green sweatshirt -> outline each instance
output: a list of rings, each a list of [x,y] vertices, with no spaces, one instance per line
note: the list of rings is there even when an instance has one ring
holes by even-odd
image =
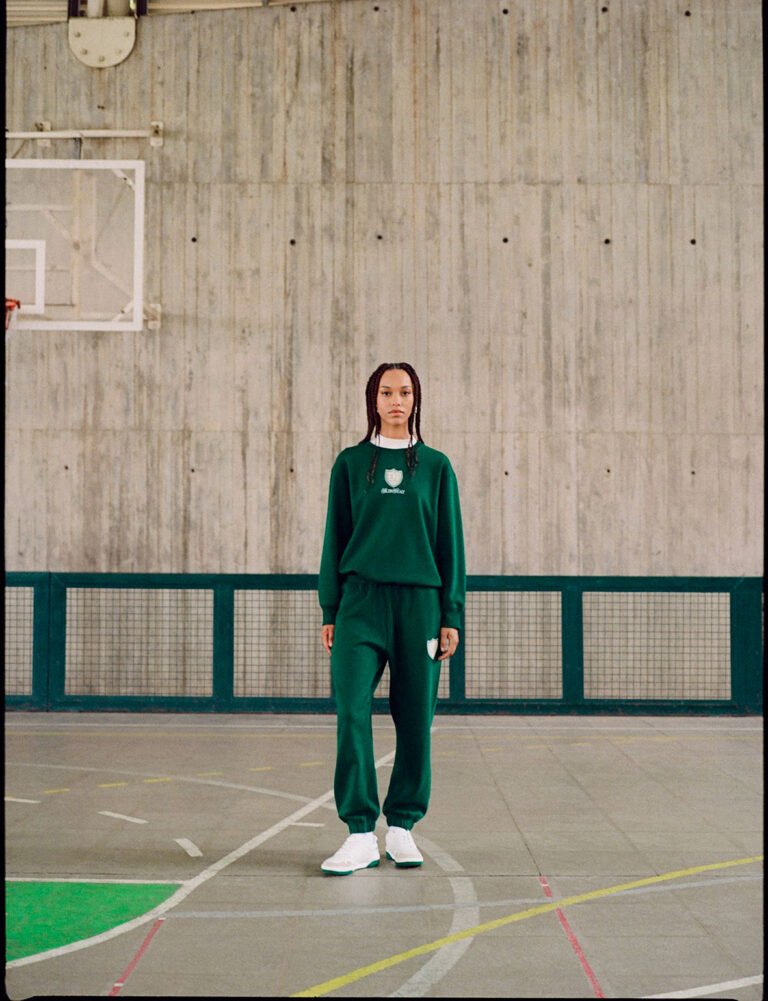
[[[319,580],[319,598],[323,613],[323,624],[334,624],[345,575],[354,574],[371,582],[427,586],[441,589],[442,626],[459,628],[465,597],[465,564],[462,525],[456,476],[446,455],[421,443],[416,444],[418,463],[412,476],[408,473],[405,449],[381,449],[373,484],[368,484],[367,475],[376,445],[368,441],[348,448],[339,453],[331,472],[328,509]]]

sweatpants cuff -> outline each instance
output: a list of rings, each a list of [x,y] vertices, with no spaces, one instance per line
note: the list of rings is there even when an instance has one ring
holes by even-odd
[[[394,816],[388,816],[386,819],[389,827],[399,827],[410,831],[414,825],[413,819]]]
[[[370,833],[374,832],[375,826],[362,821],[348,823],[349,834]]]

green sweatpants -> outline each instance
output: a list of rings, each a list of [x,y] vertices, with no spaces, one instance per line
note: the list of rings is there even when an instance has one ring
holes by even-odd
[[[438,588],[369,583],[358,578],[347,578],[336,619],[331,661],[332,678],[337,708],[337,756],[334,785],[336,806],[340,819],[347,824],[351,834],[373,831],[380,812],[372,733],[372,696],[388,661],[390,670],[390,709],[396,731],[396,754],[383,811],[389,825],[409,829],[426,814],[431,786],[431,727],[436,705],[441,663],[435,659],[442,621]]]

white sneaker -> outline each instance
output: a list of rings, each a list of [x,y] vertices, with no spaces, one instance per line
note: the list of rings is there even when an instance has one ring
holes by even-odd
[[[380,855],[377,838],[374,832],[350,834],[337,852],[321,863],[321,870],[332,875],[345,875],[350,874],[357,870],[377,866],[380,860]]]
[[[396,867],[414,867],[422,865],[423,857],[415,843],[410,830],[395,826],[388,827],[385,844],[387,858],[395,862]]]

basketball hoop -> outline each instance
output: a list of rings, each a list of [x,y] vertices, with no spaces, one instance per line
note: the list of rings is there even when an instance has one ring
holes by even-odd
[[[14,315],[15,310],[19,308],[21,304],[18,300],[6,297],[5,302],[5,330],[7,331],[11,325]]]

